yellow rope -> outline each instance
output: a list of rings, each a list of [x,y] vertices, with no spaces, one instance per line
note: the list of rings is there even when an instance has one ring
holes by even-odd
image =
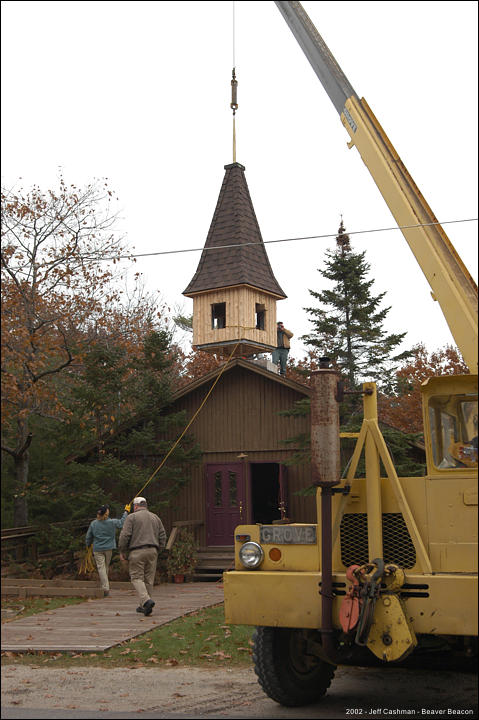
[[[241,341],[238,341],[234,347],[228,359],[221,369],[214,382],[200,405],[182,432],[157,468],[151,475],[138,493],[136,493],[135,497],[141,496],[142,492],[158,473],[186,433],[204,406],[212,392],[234,355]],[[95,571],[95,566],[93,556],[93,547],[91,544],[85,552],[79,566],[79,574],[85,574]],[[125,506],[126,509],[130,509],[130,505]]]
[[[93,559],[93,552],[92,545],[90,545],[85,552],[79,566],[79,574],[86,574],[95,570],[95,565]]]
[[[232,358],[241,341],[237,342],[228,359],[221,369],[215,380],[201,404],[183,431],[170,449],[165,457],[140,490],[134,497],[140,496],[143,491],[158,473],[177,446],[188,430],[202,409]],[[84,553],[79,566],[79,574],[87,574],[95,570],[95,564],[93,558],[93,547],[91,544]],[[125,509],[129,509],[131,505],[127,505]]]
[[[166,462],[169,456],[170,456],[186,433],[202,409],[222,375],[232,358],[241,341],[238,341],[232,351],[228,359],[221,369],[221,370],[201,404],[183,431],[170,449],[165,457],[140,490],[134,497],[142,496],[141,495],[143,491],[160,470]]]

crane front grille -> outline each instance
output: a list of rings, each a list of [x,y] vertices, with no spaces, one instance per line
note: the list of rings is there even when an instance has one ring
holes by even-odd
[[[407,528],[401,513],[383,513],[382,518],[383,546],[383,558],[386,563],[393,563],[405,568],[412,568],[416,563],[416,552]],[[345,514],[342,519],[340,529],[341,562],[347,567],[353,564],[364,565],[374,558],[368,558],[368,522],[366,513],[359,513],[355,514]]]

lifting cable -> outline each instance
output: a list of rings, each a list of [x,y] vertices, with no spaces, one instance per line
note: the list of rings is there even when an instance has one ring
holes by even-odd
[[[202,402],[184,429],[169,450],[161,462],[134,497],[140,496],[144,490],[159,472],[178,445],[199,414],[228,366],[242,340],[238,340],[226,362],[225,362]],[[237,97],[237,87],[238,83],[236,79],[235,69],[235,4],[233,0],[233,65],[231,85],[231,100],[230,107],[233,112],[233,162],[236,162],[236,138],[235,115],[238,108]],[[79,573],[87,573],[93,571],[95,568],[93,561],[93,545],[90,545],[87,550],[80,564]],[[234,328],[243,330],[254,330],[254,327],[234,326]],[[125,506],[126,511],[130,509],[131,503]]]
[[[201,404],[192,417],[189,422],[154,472],[150,476],[147,481],[140,490],[134,497],[141,496],[143,491],[158,473],[166,462],[169,457],[176,448],[194,421],[201,411],[219,380],[232,359],[241,341],[240,339],[235,345],[228,359],[221,369],[212,385]],[[236,137],[235,116],[238,108],[237,95],[236,64],[236,34],[235,11],[235,2],[233,0],[232,5],[232,62],[233,66],[231,84],[231,101],[230,105],[233,115],[233,162],[236,162]],[[237,329],[246,330],[252,330],[256,328],[247,328],[243,326],[233,326]]]

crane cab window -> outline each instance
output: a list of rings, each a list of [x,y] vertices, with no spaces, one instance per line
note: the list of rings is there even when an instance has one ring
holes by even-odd
[[[478,404],[476,396],[464,396],[450,395],[431,397],[429,401],[429,419],[432,450],[434,466],[439,469],[449,469],[478,467]]]
[[[226,327],[226,303],[217,303],[211,305],[211,325],[212,329],[222,329]]]

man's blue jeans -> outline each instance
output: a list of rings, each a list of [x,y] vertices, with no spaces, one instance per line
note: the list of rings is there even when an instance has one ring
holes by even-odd
[[[272,353],[272,361],[275,365],[280,364],[280,375],[286,375],[286,367],[289,350],[288,348],[276,348]]]

